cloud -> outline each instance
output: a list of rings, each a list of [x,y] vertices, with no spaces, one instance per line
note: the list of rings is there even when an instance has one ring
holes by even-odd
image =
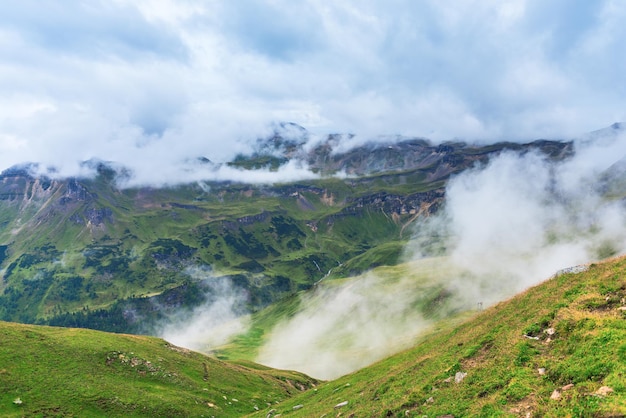
[[[205,287],[205,302],[191,311],[179,311],[157,326],[155,333],[161,337],[177,345],[199,351],[208,351],[227,342],[232,337],[245,331],[247,327],[247,322],[243,308],[247,298],[243,290],[235,288],[228,279],[214,277],[210,269],[202,267],[196,267],[185,270],[193,279],[200,280]]]
[[[445,208],[436,216],[418,225],[415,238],[407,249],[408,258],[418,258],[435,254],[445,255],[451,268],[464,273],[450,279],[448,286],[458,295],[459,306],[472,307],[478,302],[492,304],[538,283],[563,268],[586,263],[609,256],[626,252],[626,218],[623,200],[605,196],[607,175],[626,155],[625,135],[622,129],[608,130],[576,141],[576,155],[565,162],[549,162],[542,156],[535,153],[524,154],[504,153],[483,166],[465,172],[450,181],[447,187]]]
[[[428,327],[429,323],[414,306],[420,299],[419,293],[406,279],[390,280],[371,274],[343,283],[320,284],[314,291],[301,297],[301,308],[298,313],[272,330],[269,340],[260,350],[256,361],[273,367],[300,371],[321,379],[334,379],[383,358],[390,353],[410,346],[418,333]]]
[[[626,6],[618,1],[579,2],[524,0],[444,3],[436,1],[350,1],[333,4],[311,0],[295,4],[285,0],[248,0],[240,2],[184,0],[66,2],[47,0],[0,7],[0,108],[11,110],[0,114],[1,169],[30,160],[57,167],[59,173],[77,173],[82,160],[92,158],[123,163],[132,168],[152,162],[153,170],[204,156],[218,163],[230,159],[268,131],[274,122],[295,121],[317,135],[332,133],[356,134],[364,140],[383,135],[426,136],[438,141],[456,138],[483,141],[570,137],[626,118],[626,85],[620,69],[626,67],[626,57],[619,52],[626,30],[621,23],[626,15]]]

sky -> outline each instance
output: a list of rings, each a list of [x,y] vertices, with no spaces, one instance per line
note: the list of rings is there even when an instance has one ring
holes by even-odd
[[[220,163],[247,151],[256,138],[269,135],[279,122],[295,122],[319,138],[330,133],[351,133],[365,141],[383,135],[419,136],[438,141],[457,139],[484,142],[500,140],[567,139],[626,119],[626,24],[626,3],[619,0],[459,0],[444,2],[433,0],[345,0],[332,2],[317,0],[25,0],[0,3],[0,171],[23,162],[37,162],[55,168],[57,175],[74,175],[86,169],[80,163],[92,159],[114,161],[131,168],[139,183],[154,177],[186,180],[211,174],[189,174],[188,163],[201,156]],[[287,176],[298,174],[292,166]]]

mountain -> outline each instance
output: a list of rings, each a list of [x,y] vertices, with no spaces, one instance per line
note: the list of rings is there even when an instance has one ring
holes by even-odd
[[[576,145],[609,147],[609,160],[587,159],[593,169],[578,173],[580,155],[571,142],[541,141],[525,144],[470,145],[458,142],[434,145],[425,140],[388,138],[377,144],[351,144],[353,138],[333,136],[317,142],[291,124],[273,136],[259,141],[253,152],[221,165],[202,158],[188,162],[193,169],[226,170],[248,179],[297,167],[308,172],[307,180],[274,182],[205,181],[168,187],[131,186],[132,173],[112,163],[89,161],[84,164],[95,176],[65,179],[42,175],[37,164],[17,167],[0,174],[0,317],[5,320],[163,335],[191,325],[191,333],[203,343],[230,328],[238,329],[238,336],[205,356],[153,337],[0,322],[0,415],[213,416],[329,416],[623,416],[626,411],[624,396],[624,314],[626,307],[625,259],[621,258],[570,269],[512,299],[489,308],[502,287],[521,289],[537,281],[536,273],[556,264],[554,257],[538,268],[535,252],[595,257],[611,256],[625,248],[622,152],[617,136],[582,139]],[[447,240],[448,229],[435,229],[433,222],[451,223],[450,206],[472,214],[464,224],[486,254],[453,252],[465,242]],[[313,366],[315,354],[332,358],[328,382],[255,364],[248,360],[262,358],[267,365],[288,365],[294,354]],[[489,276],[481,267],[498,267],[513,260],[514,264]],[[407,264],[404,252],[419,244],[419,255]],[[495,220],[502,228],[481,234]],[[215,313],[223,328],[207,322]],[[245,333],[238,325],[249,320]]]
[[[408,227],[419,217],[436,212],[444,199],[446,181],[453,175],[508,150],[523,153],[534,150],[556,160],[570,157],[573,148],[570,142],[538,141],[527,144],[502,143],[485,146],[473,146],[461,143],[432,144],[417,138],[379,144],[365,144],[341,151],[339,138],[333,135],[315,146],[304,147],[302,142],[276,135],[259,142],[251,155],[240,155],[228,164],[239,172],[272,171],[291,161],[307,165],[319,178],[305,181],[255,185],[226,181],[202,182],[171,187],[122,187],[130,174],[122,168],[94,160],[85,164],[96,172],[95,177],[60,179],[33,175],[34,166],[17,167],[0,174],[0,319],[20,322],[83,327],[120,332],[152,333],[161,319],[194,308],[219,297],[215,282],[246,295],[235,308],[235,312],[255,311],[290,294],[308,289],[325,277],[346,277],[380,265],[395,265],[410,234]],[[215,166],[211,161],[202,160],[202,165]]]

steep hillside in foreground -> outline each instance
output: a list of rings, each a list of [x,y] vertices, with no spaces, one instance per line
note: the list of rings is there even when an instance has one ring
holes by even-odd
[[[157,338],[112,334],[88,330],[57,328],[16,324],[0,322],[0,417],[38,416],[49,417],[84,417],[88,416],[133,417],[241,416],[284,399],[301,390],[311,387],[316,381],[298,373],[278,371],[250,363],[245,366],[223,362],[177,347]]]
[[[587,272],[562,274],[511,299],[485,311],[457,327],[445,327],[425,338],[415,347],[355,373],[325,384],[282,403],[269,415],[296,416],[352,416],[383,417],[388,416],[467,417],[471,416],[552,417],[622,417],[626,415],[626,257],[591,265]],[[258,416],[269,414],[265,409]]]

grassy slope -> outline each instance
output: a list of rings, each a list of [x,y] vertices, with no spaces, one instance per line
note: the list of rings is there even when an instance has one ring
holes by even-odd
[[[117,301],[135,296],[158,294],[181,285],[189,277],[182,272],[188,265],[209,265],[226,274],[243,274],[251,283],[261,276],[277,285],[251,290],[253,306],[263,306],[294,291],[308,287],[338,265],[381,244],[393,243],[400,239],[399,232],[405,219],[394,221],[380,211],[338,215],[345,207],[348,196],[368,195],[368,186],[331,179],[296,185],[284,185],[288,190],[282,197],[243,185],[223,185],[209,194],[195,186],[156,190],[115,190],[102,178],[80,182],[94,196],[60,205],[54,203],[61,191],[55,191],[41,210],[36,202],[25,203],[20,199],[2,202],[3,213],[10,213],[2,229],[2,242],[9,245],[3,261],[4,280],[0,280],[0,319],[25,322],[44,321],[60,313],[81,311],[86,305],[91,309],[108,309]],[[70,219],[82,219],[93,208],[111,213],[101,226],[89,228]],[[397,251],[369,252],[366,262],[382,264],[394,263]],[[17,218],[30,219],[29,210],[42,212],[18,234],[12,234]],[[334,203],[327,202],[322,190],[333,196]],[[301,190],[300,197],[291,197],[291,189]],[[319,223],[319,229],[313,230],[309,223]],[[362,222],[368,222],[369,228],[362,228]],[[363,268],[363,262],[350,268]]]
[[[626,412],[626,312],[619,307],[626,306],[626,258],[593,265],[586,273],[561,275],[481,313],[458,326],[446,326],[426,337],[415,347],[355,373],[322,385],[315,390],[294,397],[278,406],[277,413],[292,416],[334,416],[340,413],[346,416],[421,416],[434,417],[449,414],[456,416],[546,416],[624,416]],[[604,385],[615,391],[605,396],[594,394]],[[457,372],[468,373],[459,384],[454,379]],[[560,393],[560,400],[550,399],[555,390]],[[346,405],[335,410],[334,406],[346,401]],[[545,374],[539,374],[539,368],[545,368]]]
[[[220,361],[170,345],[161,339],[139,336],[112,334],[88,330],[33,326],[0,322],[0,417],[33,416],[152,416],[241,416],[285,398],[315,381],[298,373],[277,371],[251,364],[244,366]]]

